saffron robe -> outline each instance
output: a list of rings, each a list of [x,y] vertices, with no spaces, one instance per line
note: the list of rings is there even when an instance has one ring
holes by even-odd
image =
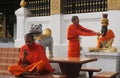
[[[111,39],[115,38],[115,36],[112,30],[110,29],[108,30],[107,31],[107,32],[105,36],[100,36],[98,39],[97,48],[101,48],[101,43],[105,41],[111,40]]]
[[[45,52],[42,46],[35,43],[34,44],[30,49],[27,45],[23,45],[20,50],[21,50],[20,53],[20,55],[19,60],[17,65],[13,65],[8,67],[8,71],[9,71],[16,76],[18,76],[25,72],[26,71],[32,72],[34,70],[38,71],[42,71],[44,69],[50,72],[53,72],[53,70],[45,54]],[[25,59],[28,61],[29,65],[28,65],[24,67],[22,65],[22,61],[24,50],[28,52],[28,54]]]
[[[84,26],[79,25],[77,26],[73,24],[72,24],[68,27],[67,38],[69,40],[68,45],[68,57],[80,57],[80,48],[79,37],[80,35],[85,36],[96,36],[97,34],[97,33],[89,29],[82,27]]]

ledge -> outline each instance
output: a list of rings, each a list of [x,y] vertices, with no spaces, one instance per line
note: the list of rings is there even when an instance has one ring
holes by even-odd
[[[90,57],[105,58],[118,59],[120,59],[120,52],[85,52],[84,55]]]

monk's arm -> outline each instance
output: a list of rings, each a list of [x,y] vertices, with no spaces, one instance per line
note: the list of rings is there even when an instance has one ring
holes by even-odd
[[[82,26],[79,26],[77,32],[81,33],[80,34],[80,35],[87,36],[95,36],[99,34],[95,32],[94,31],[89,29]]]
[[[29,53],[22,48],[20,52],[20,54],[18,64],[19,65],[24,66],[22,67],[29,65],[29,63],[26,59],[26,57],[28,54]]]
[[[18,63],[18,65],[21,65],[22,61],[22,49],[21,47],[20,51]]]

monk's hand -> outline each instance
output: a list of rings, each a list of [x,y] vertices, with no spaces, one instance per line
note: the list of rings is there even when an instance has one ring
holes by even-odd
[[[95,32],[97,33],[97,36],[103,35],[99,32]]]
[[[22,63],[21,66],[23,67],[25,67],[29,64],[26,64]]]
[[[23,63],[26,59],[27,54],[28,56],[28,52],[25,50],[24,49],[22,61]]]
[[[24,67],[30,64],[27,60],[24,60],[21,65],[23,67]]]
[[[26,51],[24,51],[22,61],[22,67],[24,67],[28,65],[30,63],[26,60],[26,56],[28,55],[28,52]]]

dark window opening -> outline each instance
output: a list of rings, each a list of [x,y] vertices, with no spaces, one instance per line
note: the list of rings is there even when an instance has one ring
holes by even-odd
[[[82,13],[98,12],[107,11],[107,0],[64,0],[64,2],[62,8],[62,13],[65,14],[69,14]]]
[[[14,33],[14,26],[16,22],[16,20],[15,11],[20,7],[19,4],[21,0],[16,0],[12,1],[8,0],[3,0],[2,2],[1,0],[0,7],[0,41],[4,42],[13,41]]]
[[[26,8],[28,8],[28,10],[29,10],[31,15],[29,16],[49,16],[50,14],[50,0],[26,0],[27,4],[26,3]]]

